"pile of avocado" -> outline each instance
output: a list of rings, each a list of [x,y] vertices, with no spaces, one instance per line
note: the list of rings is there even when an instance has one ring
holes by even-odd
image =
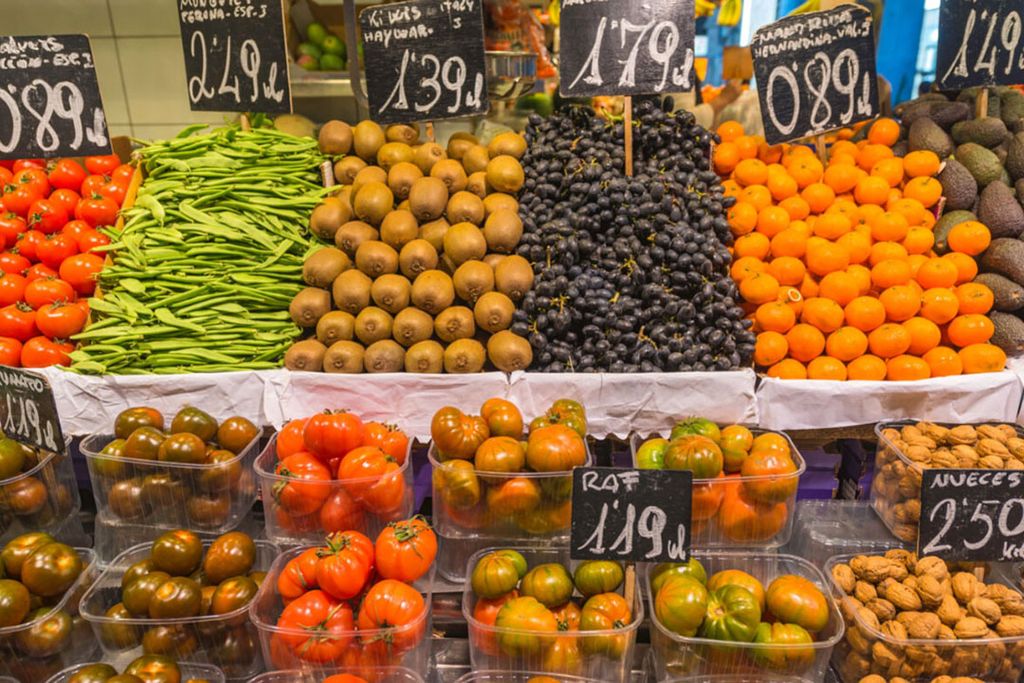
[[[306,28],[306,40],[298,46],[299,58],[295,61],[304,69],[312,71],[335,71],[344,70],[347,66],[347,51],[345,42],[338,36],[331,32],[322,23],[314,22]]]

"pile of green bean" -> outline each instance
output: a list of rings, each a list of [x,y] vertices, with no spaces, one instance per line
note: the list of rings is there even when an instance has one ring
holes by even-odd
[[[317,167],[322,160],[315,140],[295,137],[270,129],[241,130],[236,126],[196,135],[197,127],[184,130],[177,138],[148,146],[140,152],[146,177],[133,208],[124,211],[124,231],[108,230],[112,243],[105,248],[113,259],[99,275],[101,297],[91,299],[92,323],[74,339],[82,344],[71,354],[73,371],[91,374],[124,374],[210,372],[280,367],[285,351],[301,332],[289,318],[288,304],[303,287],[302,265],[310,244],[307,229],[310,214],[324,194]]]

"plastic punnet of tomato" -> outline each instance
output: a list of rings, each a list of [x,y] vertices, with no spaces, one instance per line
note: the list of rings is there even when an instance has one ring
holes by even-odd
[[[692,497],[693,545],[700,548],[726,548],[731,547],[776,548],[788,543],[792,530],[799,479],[807,467],[805,461],[787,434],[733,425],[722,427],[702,418],[692,418],[678,423],[668,439],[657,436],[645,439],[634,433],[630,439],[634,467],[642,469],[666,469],[689,470],[694,473]]]
[[[457,679],[456,683],[601,683],[605,679],[595,678],[589,678],[560,674],[553,678],[550,674],[535,672],[519,672],[496,670],[487,670],[483,671],[472,671]]]
[[[607,561],[581,562],[570,560],[568,549],[529,547],[486,548],[470,557],[462,604],[469,631],[471,661],[475,670],[533,671],[589,677],[604,681],[626,681],[630,680],[636,635],[644,616],[639,580],[635,582],[631,605],[624,596],[625,571],[619,563]]]
[[[80,510],[80,500],[70,452],[70,440],[67,440],[65,453],[56,453],[31,448],[12,439],[0,437],[0,542],[31,531],[55,531]]]
[[[423,683],[424,679],[416,672],[404,667],[385,667],[368,671],[367,677],[350,674],[344,674],[328,676],[318,675],[312,672],[299,669],[293,669],[285,671],[275,671],[262,674],[253,679],[249,683]]]
[[[783,680],[788,676],[810,681],[823,681],[834,646],[842,640],[845,629],[829,583],[818,569],[805,560],[790,555],[739,551],[696,551],[687,564],[648,566],[644,572],[651,618],[651,647],[657,680],[710,680],[714,676],[749,677],[753,680]]]
[[[217,667],[208,664],[192,663],[179,663],[168,657],[156,655],[143,655],[125,665],[122,673],[136,676],[146,680],[188,683],[192,682],[213,683],[225,683],[224,673]],[[79,664],[68,668],[48,679],[45,683],[98,683],[116,675],[117,669],[108,663],[95,662]]]
[[[240,538],[239,532],[229,532],[213,542],[203,542],[190,532],[177,530],[163,533],[152,543],[137,545],[115,558],[83,596],[80,605],[82,617],[89,623],[108,660],[143,654],[161,654],[171,656],[179,661],[211,664],[221,669],[228,678],[246,680],[264,670],[257,635],[248,617],[248,608],[280,549],[268,541]]]

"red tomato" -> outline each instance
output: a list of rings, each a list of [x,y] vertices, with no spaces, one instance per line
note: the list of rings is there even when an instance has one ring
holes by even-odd
[[[498,612],[505,603],[514,598],[519,597],[517,589],[493,599],[478,598],[473,611],[473,618],[488,628],[470,628],[470,636],[472,644],[491,656],[498,656],[500,652],[498,648],[497,637],[494,631],[494,627]]]
[[[19,253],[9,252],[4,252],[0,254],[0,270],[9,273],[22,274],[30,267],[31,263],[25,256]]]
[[[300,452],[291,455],[280,461],[275,469],[275,474],[288,479],[276,484],[273,489],[273,496],[277,503],[291,515],[295,516],[310,515],[318,510],[331,491],[331,474],[325,465],[309,453]]]
[[[48,175],[48,179],[51,185],[56,188],[72,190],[78,192],[87,174],[85,169],[76,161],[72,159],[60,159],[51,168]]]
[[[374,567],[374,546],[368,537],[356,531],[346,531],[329,535],[326,548],[318,550],[319,560],[316,569],[316,577],[319,588],[339,600],[348,600],[362,593],[367,584]]]
[[[59,343],[41,336],[37,336],[27,341],[22,348],[21,363],[22,367],[46,367],[54,365],[70,365],[70,353],[74,347],[69,343]]]
[[[25,272],[25,276],[28,283],[41,279],[51,278],[53,279],[58,278],[58,274],[56,271],[41,263],[37,263],[29,267]],[[3,259],[2,255],[0,255],[0,259]]]
[[[19,367],[21,363],[22,343],[17,339],[6,337],[0,337],[0,365],[15,367]]]
[[[84,179],[80,189],[80,195],[84,198],[97,198],[101,196],[99,190],[111,180],[106,176],[102,175],[90,175]]]
[[[313,590],[296,599],[283,609],[276,626],[280,629],[277,635],[299,659],[315,663],[328,663],[337,661],[352,641],[354,626],[353,612],[347,604],[336,600],[322,590]]]
[[[38,230],[30,229],[20,235],[18,240],[15,244],[18,253],[33,262],[38,261],[38,245],[45,240],[45,235]]]
[[[110,239],[105,235],[91,228],[79,234],[78,241],[79,249],[81,253],[90,253],[96,248],[110,244]]]
[[[92,253],[74,254],[59,264],[59,270],[60,278],[65,280],[81,295],[90,295],[95,291],[97,274],[103,269],[103,257]]]
[[[38,245],[36,250],[39,261],[52,268],[59,269],[64,261],[78,253],[77,242],[70,236],[58,232],[58,234],[50,234]]]
[[[110,181],[99,188],[98,193],[102,196],[112,200],[120,207],[123,204],[127,188],[120,184]]]
[[[30,167],[16,171],[12,180],[13,184],[20,186],[26,186],[33,190],[40,198],[48,196],[52,190],[45,171],[40,167]]]
[[[18,303],[23,300],[25,293],[27,281],[25,277],[19,274],[0,271],[0,307]]]
[[[127,188],[131,181],[135,173],[135,167],[130,164],[122,164],[115,169],[110,175],[112,181],[121,185]]]
[[[42,195],[26,185],[7,184],[4,189],[4,194],[0,198],[6,210],[24,218],[26,217],[33,202],[41,198]]]
[[[359,417],[347,412],[324,412],[310,417],[306,424],[303,434],[306,449],[325,462],[335,458],[343,458],[347,453],[361,445],[363,441],[364,427]]]
[[[294,454],[305,450],[303,432],[308,419],[304,418],[302,419],[295,419],[288,422],[277,435],[276,442],[276,450],[279,461]]]
[[[86,234],[93,231],[93,228],[83,221],[75,219],[66,223],[61,232],[64,234],[69,236],[78,243],[82,235]]]
[[[48,277],[38,279],[28,282],[22,287],[23,297],[26,303],[34,309],[38,309],[43,305],[61,302],[72,302],[77,298],[74,290],[68,282],[57,278]],[[0,276],[0,293],[3,289],[4,278]],[[5,277],[21,277],[14,275],[8,275]],[[4,298],[0,297],[1,304]]]
[[[10,183],[13,177],[13,172],[6,167],[2,165],[4,163],[0,160],[0,188]]]
[[[36,326],[42,334],[52,339],[67,339],[81,331],[84,327],[88,312],[74,304],[55,303],[42,305],[36,312]]]
[[[298,598],[305,593],[318,587],[316,581],[316,566],[319,561],[318,548],[309,548],[287,563],[278,578],[277,587],[279,595],[286,604]]]
[[[366,679],[359,676],[345,673],[347,674],[336,674],[324,679],[323,683],[367,683]]]
[[[68,221],[68,214],[62,205],[50,199],[39,199],[30,206],[28,217],[28,223],[31,229],[38,230],[45,234],[51,234],[59,231]]]
[[[24,233],[28,228],[25,220],[12,212],[6,212],[0,215],[0,234],[3,238],[4,244],[13,246],[22,233]]]
[[[93,174],[109,174],[122,164],[118,155],[110,154],[111,155],[93,156],[89,156],[85,158],[85,165],[87,170]]]
[[[75,209],[81,198],[74,190],[68,189],[57,189],[50,195],[49,200],[61,206],[69,216],[73,216]]]
[[[346,490],[369,510],[377,514],[395,513],[403,505],[405,492],[405,482],[399,467],[395,460],[374,447],[361,447],[351,451],[343,458],[338,471],[338,476]]]
[[[375,446],[396,460],[399,465],[404,464],[408,451],[409,438],[394,425],[387,425],[377,422],[370,422],[365,424],[365,433],[363,445],[368,446]]]
[[[11,337],[23,342],[27,341],[38,334],[35,322],[35,312],[26,304],[20,303],[6,306],[0,309],[0,336]]]
[[[428,523],[420,516],[411,519],[389,524],[378,536],[375,543],[375,559],[378,573],[381,577],[412,583],[427,574],[437,554],[437,537]]]
[[[41,158],[36,158],[34,159],[20,159],[13,161],[11,168],[16,173],[21,170],[32,168],[39,169],[45,168],[45,160]]]
[[[360,530],[364,528],[365,519],[362,506],[343,488],[337,488],[325,501],[319,513],[320,528],[327,533],[332,533],[351,530]]]
[[[106,226],[112,226],[116,223],[118,210],[117,204],[108,198],[84,198],[77,206],[75,212],[75,218],[83,220],[93,227]]]
[[[367,593],[361,603],[357,622],[358,628],[362,631],[379,631],[363,635],[364,642],[373,642],[377,640],[390,639],[391,651],[404,652],[415,646],[424,635],[425,623],[423,617],[426,607],[423,596],[414,588],[402,582],[386,579],[375,584]],[[384,635],[378,630],[385,630]]]

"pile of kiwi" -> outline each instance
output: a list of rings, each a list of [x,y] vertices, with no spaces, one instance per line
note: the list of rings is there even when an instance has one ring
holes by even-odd
[[[525,181],[520,159],[527,150],[523,136],[510,132],[499,134],[485,146],[471,134],[455,133],[444,148],[433,142],[422,142],[416,125],[392,125],[386,129],[369,120],[352,127],[342,121],[330,121],[319,132],[320,150],[335,160],[333,170],[338,189],[312,212],[309,229],[327,244],[310,253],[304,265],[305,287],[289,305],[293,321],[316,335],[294,344],[284,356],[288,369],[347,373],[378,372],[466,373],[483,371],[488,360],[495,369],[508,372],[527,368],[533,360],[529,342],[508,330],[517,304],[532,287],[534,275],[530,262],[515,253],[523,231],[516,196]]]

